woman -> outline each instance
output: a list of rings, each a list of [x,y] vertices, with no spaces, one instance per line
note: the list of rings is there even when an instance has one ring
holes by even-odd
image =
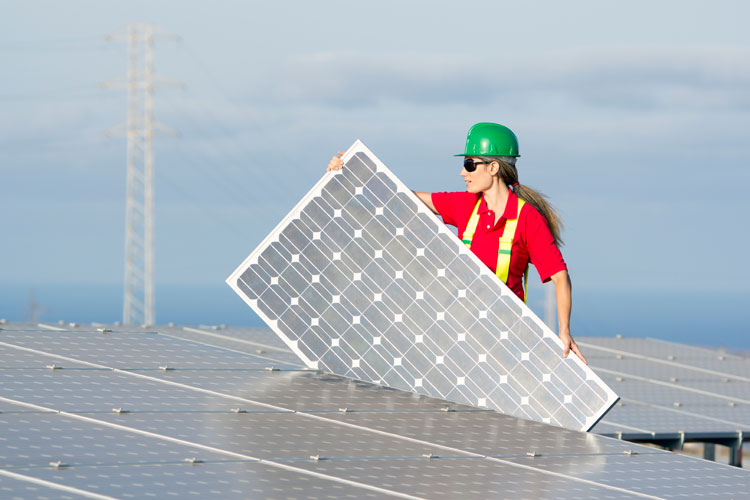
[[[567,357],[571,349],[584,363],[588,363],[570,334],[571,284],[566,265],[559,250],[561,222],[555,211],[545,200],[545,196],[519,183],[515,163],[518,155],[518,142],[514,133],[505,126],[493,123],[479,123],[470,128],[467,138],[465,152],[455,156],[464,156],[464,162],[461,174],[466,184],[467,192],[415,193],[434,213],[440,215],[446,224],[457,226],[459,237],[512,291],[525,301],[524,276],[528,277],[528,264],[534,263],[543,282],[552,281],[555,287],[558,315],[559,337],[564,347],[563,356]],[[331,159],[327,170],[339,170],[343,165],[340,154]]]

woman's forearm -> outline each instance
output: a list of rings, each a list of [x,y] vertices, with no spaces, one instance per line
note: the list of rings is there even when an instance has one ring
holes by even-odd
[[[581,352],[576,343],[573,339],[570,330],[570,320],[572,304],[572,283],[566,270],[554,274],[551,278],[555,287],[558,316],[558,335],[563,344],[563,356],[566,358],[571,350],[585,363],[587,363],[586,359]]]
[[[558,329],[559,333],[570,333],[570,321],[572,306],[572,284],[569,275],[566,271],[560,271],[551,277],[555,287],[556,302],[558,315]]]

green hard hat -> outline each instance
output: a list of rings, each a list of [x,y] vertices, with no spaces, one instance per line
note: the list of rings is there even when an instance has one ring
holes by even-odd
[[[465,152],[454,156],[500,156],[519,157],[519,152],[518,141],[514,133],[508,128],[502,125],[494,123],[483,122],[473,125],[469,130],[467,136]]]

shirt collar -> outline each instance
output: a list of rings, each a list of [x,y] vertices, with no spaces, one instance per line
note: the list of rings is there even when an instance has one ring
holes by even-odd
[[[518,201],[518,197],[511,191],[509,191],[509,194],[504,211],[501,217],[503,219],[514,219],[517,217]],[[489,211],[486,201],[483,195],[479,195],[481,196],[481,201],[478,209],[478,213],[481,214],[485,213]]]

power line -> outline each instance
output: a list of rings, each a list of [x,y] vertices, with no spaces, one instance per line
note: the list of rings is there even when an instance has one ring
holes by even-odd
[[[102,98],[103,95],[110,99],[116,97],[110,94],[104,94],[100,91],[97,91],[90,86],[86,87],[82,86],[77,86],[66,89],[47,89],[32,93],[10,94],[0,94],[0,101],[33,101],[60,100],[69,101],[73,99],[95,99]],[[74,93],[81,90],[82,92]]]
[[[180,166],[191,167],[194,172],[198,173],[201,179],[212,184],[223,197],[230,197],[242,204],[246,204],[248,193],[255,191],[251,189],[246,189],[237,185],[237,182],[225,176],[218,175],[218,171],[217,166],[219,162],[210,159],[204,153],[197,151],[183,151],[180,147],[182,141],[178,141],[176,147],[172,151],[179,155]],[[205,184],[201,186],[205,189]]]
[[[98,50],[105,51],[112,51],[113,47],[106,43],[106,36],[102,35],[77,38],[36,40],[22,40],[6,41],[0,44],[0,51],[5,52],[48,51],[69,51],[73,50],[88,51]]]
[[[207,63],[202,60],[194,50],[192,50],[184,40],[180,40],[178,47],[182,49],[202,70],[201,74],[206,78],[221,97],[225,100],[227,104],[232,104],[233,100],[222,86],[221,79],[217,78]],[[263,143],[273,151],[284,151],[287,146],[283,143],[274,135],[269,135],[266,128],[255,121],[248,121],[247,124],[252,126],[251,132],[263,138]],[[300,169],[296,163],[292,163],[286,168],[300,172]],[[246,150],[251,158],[255,155]],[[213,112],[207,109],[207,113],[213,115]],[[216,119],[216,122],[221,124],[221,120]],[[242,149],[245,145],[240,145]]]
[[[227,150],[207,142],[203,145],[214,150],[216,158],[210,158],[197,147],[190,151],[207,159],[205,163],[214,167],[205,171],[207,175],[217,178],[221,178],[220,172],[227,174],[221,180],[228,191],[235,192],[240,184],[244,196],[262,189],[265,192],[272,192],[277,195],[283,195],[285,191],[269,174],[272,169],[260,168],[261,162],[255,153],[251,152],[237,139],[235,135],[219,124],[215,127],[221,132],[220,138],[235,146],[236,151],[243,155],[242,159],[229,154]],[[192,118],[189,114],[183,113],[179,107],[168,108],[175,113],[175,117],[181,123],[186,125],[185,129],[198,134],[211,135],[212,130],[204,121]],[[246,184],[251,176],[253,185]],[[232,170],[231,175],[227,170]]]
[[[222,225],[232,233],[241,234],[245,229],[239,224],[234,223],[232,220],[218,214],[214,208],[209,204],[204,202],[201,197],[190,193],[181,186],[178,181],[176,182],[174,178],[168,178],[163,169],[156,172],[156,176],[157,180],[161,181],[160,184],[177,194],[182,196],[183,200],[187,201],[201,210],[196,211],[209,222]]]

